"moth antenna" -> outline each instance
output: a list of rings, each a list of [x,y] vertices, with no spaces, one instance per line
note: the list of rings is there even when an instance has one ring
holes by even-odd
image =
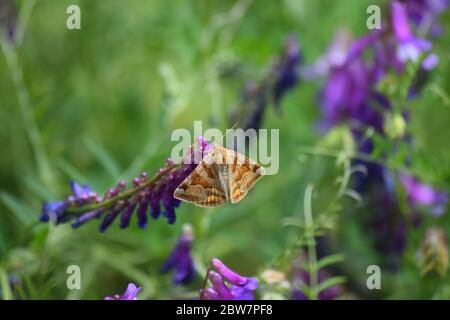
[[[225,129],[225,133],[222,136],[217,142],[218,144],[222,144],[222,142],[227,135],[230,131],[235,129],[239,123],[239,121],[238,121],[236,122],[235,122],[233,126],[231,128],[227,129]]]

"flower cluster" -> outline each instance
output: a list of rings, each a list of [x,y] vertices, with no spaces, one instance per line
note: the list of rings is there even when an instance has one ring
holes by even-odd
[[[405,74],[408,64],[418,65],[415,77],[406,93],[409,100],[415,98],[423,86],[427,75],[438,64],[438,57],[432,53],[432,42],[415,35],[438,35],[437,17],[441,12],[449,7],[450,1],[446,0],[427,1],[423,0],[410,0],[406,1],[394,0],[390,2],[389,16],[380,29],[372,31],[358,39],[354,40],[348,32],[340,31],[325,54],[311,67],[305,69],[303,78],[313,79],[325,76],[325,82],[319,95],[323,118],[321,128],[330,129],[344,122],[349,125],[359,152],[370,154],[374,149],[374,141],[366,135],[369,129],[381,136],[387,136],[395,140],[410,144],[415,142],[405,134],[409,113],[406,107],[390,100],[386,93],[382,89],[384,84],[388,82],[392,73],[399,75]],[[368,174],[363,179],[358,175],[356,188],[359,192],[373,191],[369,198],[375,205],[371,206],[370,229],[376,232],[375,238],[385,256],[391,257],[404,251],[406,240],[406,226],[405,215],[401,214],[392,180],[393,174],[381,166],[362,161],[354,161],[355,164],[362,164],[367,167]],[[443,214],[448,200],[448,194],[434,190],[431,186],[418,183],[414,177],[401,176],[400,180],[408,196],[408,202],[415,212],[407,218],[415,218],[418,206],[424,206],[434,215]],[[391,262],[401,260],[392,257]],[[383,207],[376,205],[379,200]],[[425,30],[429,27],[434,30]]]
[[[213,287],[205,288],[201,291],[201,298],[208,300],[253,300],[253,291],[258,288],[258,281],[256,278],[246,277],[242,276],[230,269],[217,258],[212,259],[211,265],[214,270],[209,271],[206,277],[211,283]],[[230,285],[230,286],[225,283],[226,280]]]
[[[191,256],[191,252],[193,240],[193,233],[191,225],[184,225],[183,228],[182,234],[179,239],[177,244],[169,257],[162,267],[161,270],[162,273],[166,273],[172,269],[176,269],[174,274],[173,281],[174,285],[191,283],[190,282],[194,279],[196,270],[195,269],[192,257]]]
[[[325,127],[329,128],[339,123],[343,120],[348,121],[352,125],[352,129],[359,133],[361,127],[371,127],[381,133],[383,132],[383,111],[391,111],[391,106],[386,96],[379,92],[378,86],[391,69],[400,74],[404,71],[406,62],[410,61],[417,63],[422,55],[425,57],[422,63],[422,69],[428,71],[434,68],[438,61],[436,56],[431,53],[432,45],[430,41],[414,36],[409,20],[412,9],[418,1],[410,1],[402,2],[395,0],[391,2],[391,15],[390,24],[380,30],[376,30],[352,42],[349,33],[339,32],[325,55],[316,62],[315,67],[308,73],[318,76],[326,75],[327,79],[320,95]],[[448,1],[441,1],[438,11],[431,7],[422,12],[422,16],[433,16],[433,22],[439,12],[448,6]],[[367,59],[364,53],[372,50],[371,59]],[[414,14],[416,20],[423,23],[423,19]]]
[[[105,300],[137,300],[137,296],[140,291],[141,291],[141,287],[137,287],[135,284],[131,283],[130,283],[127,288],[125,292],[122,296],[118,295],[117,294],[111,297],[112,296],[105,297]]]
[[[191,148],[181,164],[174,164],[172,160],[167,160],[165,167],[161,168],[154,178],[150,179],[146,172],[133,179],[132,188],[127,190],[125,181],[119,182],[117,186],[106,191],[104,196],[100,196],[87,185],[81,186],[75,182],[71,182],[72,194],[62,201],[44,203],[40,218],[42,222],[52,221],[57,224],[73,221],[72,226],[76,228],[95,218],[103,218],[99,231],[104,232],[120,215],[120,227],[125,228],[129,225],[132,214],[136,213],[138,225],[142,228],[147,227],[149,211],[152,218],[156,219],[163,215],[169,224],[175,223],[176,219],[175,210],[181,202],[173,197],[173,193],[178,186],[195,168],[198,163],[209,150],[209,143],[200,136],[198,148]]]

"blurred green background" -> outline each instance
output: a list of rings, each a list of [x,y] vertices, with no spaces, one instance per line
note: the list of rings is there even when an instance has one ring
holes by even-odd
[[[129,229],[120,230],[115,222],[105,234],[99,234],[96,221],[74,231],[69,225],[53,226],[37,222],[42,202],[60,199],[69,193],[68,181],[73,179],[81,183],[88,183],[99,193],[123,179],[128,181],[143,171],[154,172],[163,165],[174,144],[170,139],[171,130],[178,128],[193,130],[193,120],[203,120],[203,127],[228,128],[230,109],[237,104],[246,81],[259,79],[267,69],[288,35],[293,34],[300,43],[306,64],[313,63],[325,50],[339,27],[348,28],[356,37],[366,34],[366,7],[374,1],[347,0],[215,1],[107,0],[30,0],[16,2],[17,7],[28,8],[20,17],[26,22],[21,45],[12,54],[0,54],[0,267],[21,285],[16,297],[26,299],[101,299],[105,296],[122,292],[128,282],[134,282],[143,287],[141,299],[158,299],[193,296],[201,286],[201,279],[211,258],[218,257],[242,274],[254,275],[269,267],[298,237],[299,229],[283,226],[283,218],[302,215],[304,190],[307,184],[313,183],[318,191],[317,206],[328,201],[335,189],[333,181],[343,171],[332,158],[300,155],[299,147],[328,143],[316,129],[320,111],[316,97],[319,85],[302,82],[283,99],[281,115],[268,107],[262,127],[280,129],[280,169],[278,175],[263,178],[242,202],[213,209],[204,209],[183,203],[177,211],[177,223],[171,226],[160,220],[150,222],[147,230],[140,230],[133,219]],[[436,279],[421,278],[412,253],[406,261],[400,274],[387,275],[384,289],[375,293],[365,289],[366,266],[379,263],[373,247],[355,214],[365,207],[348,200],[333,228],[336,234],[344,232],[344,241],[333,246],[335,252],[346,253],[346,260],[338,271],[348,277],[356,297],[403,298],[433,297]],[[450,185],[450,129],[450,104],[428,88],[414,104],[417,112],[411,121],[411,129],[416,135],[423,161],[433,181],[447,189]],[[175,245],[183,223],[193,224],[195,236],[193,254],[199,270],[198,280],[187,288],[172,286],[170,274],[160,275],[159,269]],[[448,49],[449,36],[446,32],[435,45],[442,61],[432,77],[432,83],[441,88],[448,100],[450,60]],[[82,274],[82,290],[66,290],[66,267],[74,264],[80,266]],[[77,3],[81,8],[81,30],[67,30],[66,7]],[[411,236],[411,252],[417,248],[422,230]],[[23,88],[14,85],[14,72],[23,72]],[[439,294],[450,298],[450,285],[440,289]],[[448,229],[448,217],[438,221]]]

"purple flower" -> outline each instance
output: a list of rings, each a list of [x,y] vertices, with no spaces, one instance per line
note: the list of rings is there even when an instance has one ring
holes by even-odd
[[[120,216],[120,228],[127,228],[134,213],[136,213],[138,227],[147,228],[149,214],[154,219],[160,218],[161,212],[169,224],[173,224],[176,220],[175,210],[181,202],[173,197],[174,191],[193,170],[210,149],[209,143],[200,136],[198,140],[199,148],[192,147],[181,164],[176,165],[168,158],[165,167],[160,169],[154,179],[150,180],[146,171],[138,177],[134,178],[132,188],[127,190],[125,181],[120,181],[117,186],[107,190],[103,196],[99,196],[87,185],[82,186],[75,182],[71,182],[72,194],[62,201],[51,202],[43,204],[40,220],[44,222],[52,221],[58,224],[74,220],[72,226],[76,228],[95,218],[102,218],[99,230],[103,232]],[[81,214],[75,214],[81,210]]]
[[[100,201],[100,199],[95,192],[94,193],[88,185],[81,186],[73,180],[70,184],[72,191],[72,195],[68,196],[64,201],[47,202],[43,204],[40,219],[43,223],[44,222],[52,221],[57,224],[69,221],[71,218],[63,215],[65,211],[68,207],[73,207],[85,205],[94,203]]]
[[[431,49],[432,45],[429,41],[422,39],[416,38],[413,34],[410,28],[407,14],[406,5],[398,1],[392,1],[391,6],[391,12],[392,24],[395,35],[398,42],[397,53],[399,59],[403,62],[410,61],[417,62],[421,54]]]
[[[406,175],[401,175],[400,180],[406,191],[408,200],[411,205],[416,208],[422,206],[428,207],[432,215],[438,216],[442,215],[445,211],[449,198],[448,194],[444,192],[435,190],[429,185],[421,183],[416,179],[410,176]]]
[[[207,300],[254,300],[253,291],[258,288],[258,280],[255,278],[241,276],[237,273],[229,268],[218,259],[214,258],[211,263],[211,265],[215,271],[208,272],[207,276],[212,285],[212,287],[203,290],[201,296]],[[229,283],[228,286],[225,281]]]
[[[194,279],[195,275],[195,269],[193,261],[191,255],[192,244],[193,240],[192,227],[189,225],[184,225],[182,233],[172,253],[162,267],[161,272],[165,273],[172,269],[176,269],[174,274],[173,281],[174,285],[182,284],[188,284]]]
[[[137,287],[135,284],[131,283],[130,283],[127,288],[125,292],[122,296],[118,295],[117,294],[111,297],[112,296],[105,297],[105,300],[137,300],[137,296],[141,289],[141,287]]]
[[[321,123],[321,128],[328,129],[344,122],[349,123],[356,136],[368,127],[372,127],[381,133],[383,125],[383,115],[380,110],[389,108],[389,102],[382,94],[377,91],[376,83],[384,73],[384,63],[387,59],[382,58],[375,50],[375,57],[381,57],[373,63],[367,62],[364,58],[363,53],[370,48],[376,49],[384,30],[376,30],[352,42],[349,33],[340,30],[327,51],[307,72],[310,79],[319,76],[326,76],[325,83],[320,91],[319,98],[322,109],[323,119]],[[385,53],[383,51],[379,47],[378,51]]]

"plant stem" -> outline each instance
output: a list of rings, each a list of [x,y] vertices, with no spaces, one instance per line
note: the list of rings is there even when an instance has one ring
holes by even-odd
[[[381,160],[375,159],[368,154],[360,153],[354,153],[339,151],[329,150],[317,148],[301,147],[300,152],[304,154],[315,155],[330,157],[339,159],[343,157],[358,160],[369,162],[389,169],[393,171],[397,171],[402,172],[409,175],[415,175],[408,168],[404,167],[396,167],[392,166]]]
[[[5,270],[1,267],[0,268],[0,282],[2,291],[3,299],[6,300],[12,300],[12,294],[10,288],[8,277],[8,276]]]
[[[313,187],[310,183],[306,188],[305,192],[304,205],[304,212],[306,229],[305,230],[305,235],[307,239],[308,261],[309,266],[310,288],[310,300],[317,300],[317,288],[318,284],[317,269],[317,259],[316,246],[314,225],[313,221],[312,212],[312,197]]]
[[[136,187],[123,192],[116,196],[97,203],[76,208],[68,208],[65,213],[72,214],[76,214],[76,215],[91,211],[94,211],[98,209],[107,207],[117,202],[118,201],[126,199],[144,189],[154,184],[161,178],[166,174],[175,168],[179,166],[179,164],[174,164],[167,167],[162,170],[151,179],[140,185]]]
[[[205,278],[204,279],[202,289],[200,295],[200,300],[204,300],[204,294],[207,284],[209,276],[209,274],[211,270],[211,265],[209,265],[207,269]]]

